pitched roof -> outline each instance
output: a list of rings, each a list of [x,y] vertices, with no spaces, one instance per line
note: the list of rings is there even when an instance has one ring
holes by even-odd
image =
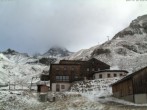
[[[92,58],[87,61],[91,62],[89,61],[94,60],[96,61],[109,67],[111,66],[95,58]]]
[[[95,58],[92,58],[86,61],[76,60],[60,60],[59,65],[62,61],[73,62],[77,62],[78,64],[78,62],[82,63],[86,63],[92,61],[90,60],[95,60],[100,63],[103,64],[104,64],[110,67],[111,66]]]

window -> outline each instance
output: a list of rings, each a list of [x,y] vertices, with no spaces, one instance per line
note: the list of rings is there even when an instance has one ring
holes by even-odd
[[[102,74],[101,75],[100,73],[99,78],[102,78]]]
[[[65,85],[61,85],[61,89],[65,89]]]
[[[69,81],[69,76],[66,76],[65,79],[67,81]]]
[[[63,76],[63,81],[67,79],[65,78],[67,77]]]
[[[59,80],[61,78],[58,76],[56,76],[56,80]]]
[[[89,71],[89,68],[87,68],[87,71]]]
[[[62,76],[56,76],[56,80],[58,81],[62,81]]]
[[[110,74],[107,74],[107,77],[110,78]]]
[[[56,76],[56,80],[59,81],[69,81],[69,76]]]
[[[69,81],[69,76],[63,76],[63,81]]]
[[[117,74],[114,74],[114,77],[117,77]]]

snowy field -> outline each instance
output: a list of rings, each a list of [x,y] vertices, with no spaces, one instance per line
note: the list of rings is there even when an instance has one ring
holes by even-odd
[[[23,86],[23,90],[24,88],[26,90],[21,91],[22,89],[21,85],[15,87],[16,89],[13,88],[13,86],[11,87],[9,92],[9,86],[0,88],[0,110],[147,110],[147,104],[145,105],[139,105],[128,102],[110,97],[112,94],[111,88],[109,85],[115,82],[121,78],[112,78],[107,79],[104,79],[90,80],[75,82],[71,88],[70,92],[58,93],[53,93],[55,94],[56,100],[55,102],[39,102],[38,99],[37,93],[34,92],[36,91],[30,92],[28,87]],[[54,94],[50,92],[49,92],[49,95]],[[18,88],[19,86],[19,90]]]
[[[36,93],[26,92],[28,91],[16,92],[0,91],[0,110],[147,110],[147,105],[139,105],[124,101],[113,98],[112,97],[102,98],[101,99],[95,96],[91,95],[80,94],[75,92],[67,92],[63,94],[64,93],[56,93],[56,101],[54,102],[47,102],[43,103],[38,101]]]

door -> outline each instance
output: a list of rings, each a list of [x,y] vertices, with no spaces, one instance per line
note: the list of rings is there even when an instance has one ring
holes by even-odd
[[[56,91],[59,92],[60,90],[60,85],[58,83],[56,86]]]

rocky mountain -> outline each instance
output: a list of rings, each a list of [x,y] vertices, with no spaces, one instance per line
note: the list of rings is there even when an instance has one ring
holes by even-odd
[[[89,49],[82,50],[76,53],[75,53],[69,57],[65,58],[68,59],[72,59],[87,60],[94,57],[109,64],[113,68],[121,69],[125,69],[131,72],[134,71],[135,71],[142,67],[147,66],[147,25],[147,15],[143,15],[145,16],[140,16],[136,19],[132,21],[128,27],[119,32],[110,40],[100,45],[95,46]]]
[[[69,51],[65,48],[63,48],[58,46],[54,46],[52,47],[48,50],[48,51],[43,54],[39,54],[39,53],[34,55],[33,58],[37,58],[39,63],[40,63],[47,65],[51,65],[49,64],[53,63],[57,62],[65,57],[69,56],[70,55],[74,53]]]
[[[56,47],[52,47],[46,52],[41,56],[45,57],[56,58],[64,57],[68,56],[72,54],[73,53],[69,51],[65,48],[63,48],[55,46]]]
[[[29,56],[27,53],[21,53],[11,49],[7,49],[6,51],[1,52],[2,54],[8,58],[11,62],[18,63],[23,63],[24,64],[28,62],[34,62],[38,60],[34,58]]]
[[[7,50],[0,53],[0,86],[6,84],[8,84],[10,82],[12,84],[16,83],[17,86],[17,83],[20,87],[23,82],[26,86],[30,86],[30,82],[32,78],[33,77],[38,77],[41,75],[39,74],[44,74],[48,73],[49,67],[49,63],[48,65],[42,61],[42,59],[32,57],[25,53],[21,53],[11,49],[7,49]],[[39,78],[37,78],[33,81],[39,81]]]

